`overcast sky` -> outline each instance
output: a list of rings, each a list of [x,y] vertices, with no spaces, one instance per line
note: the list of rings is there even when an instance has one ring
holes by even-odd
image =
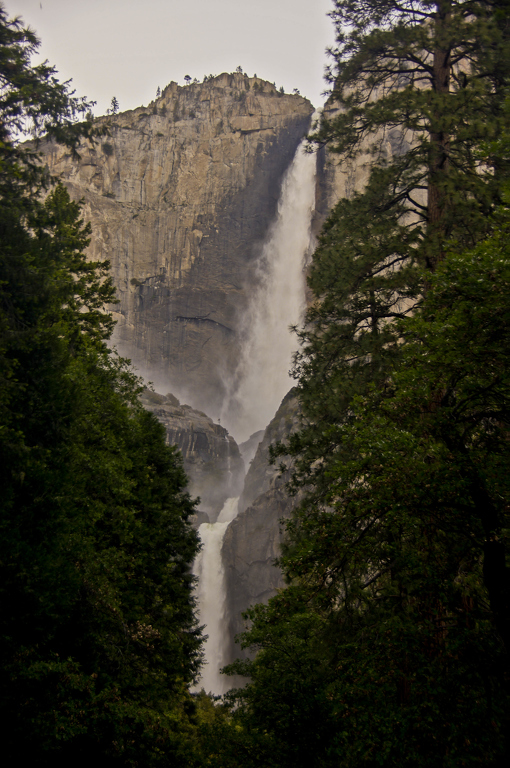
[[[113,96],[118,99],[121,111],[148,104],[155,96],[157,87],[163,87],[173,80],[183,85],[185,74],[202,80],[204,75],[234,71],[239,64],[250,76],[257,74],[289,92],[295,87],[317,107],[324,103],[320,93],[325,89],[323,74],[327,59],[324,49],[334,41],[332,21],[326,16],[334,0],[1,0],[10,16],[21,15],[41,39],[41,56],[57,68],[61,80],[71,79],[78,95],[97,101],[94,114],[104,114]]]

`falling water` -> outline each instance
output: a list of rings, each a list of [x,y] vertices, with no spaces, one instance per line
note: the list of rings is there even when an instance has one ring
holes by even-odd
[[[297,337],[290,330],[290,326],[298,324],[302,318],[305,301],[304,265],[311,248],[311,222],[315,201],[316,153],[306,153],[304,140],[299,147],[283,181],[276,219],[271,228],[257,266],[258,286],[251,297],[245,316],[242,331],[244,338],[241,358],[222,411],[221,420],[234,434],[238,442],[247,439],[250,434],[266,426],[274,415],[283,397],[293,384],[289,372],[293,353],[297,350]]]
[[[227,662],[225,655],[226,592],[224,568],[221,556],[222,543],[228,525],[236,517],[238,508],[238,498],[228,498],[219,515],[217,522],[213,524],[202,524],[199,528],[199,535],[203,546],[194,563],[193,572],[198,579],[197,596],[199,620],[201,625],[206,625],[205,631],[208,636],[204,648],[206,663],[203,668],[201,678],[196,689],[204,688],[206,692],[217,694],[225,693],[228,687],[228,680],[220,674],[220,670]]]
[[[268,424],[293,382],[288,373],[292,357],[297,348],[297,338],[290,330],[290,326],[298,324],[302,318],[305,302],[304,265],[311,248],[311,222],[315,201],[316,154],[304,152],[305,140],[299,147],[283,181],[276,219],[271,228],[256,269],[257,287],[250,299],[242,327],[243,345],[241,357],[221,414],[221,422],[241,441]],[[194,573],[198,578],[197,598],[200,623],[205,625],[208,638],[204,647],[206,662],[198,687],[219,695],[227,691],[229,681],[220,674],[220,668],[226,664],[226,585],[221,553],[224,536],[229,523],[236,517],[238,499],[232,498],[226,501],[216,523],[200,525],[199,533],[203,546],[194,564]]]

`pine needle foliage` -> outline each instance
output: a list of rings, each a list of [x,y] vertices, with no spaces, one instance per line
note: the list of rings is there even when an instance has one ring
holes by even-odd
[[[289,585],[267,604],[249,610],[250,627],[240,641],[257,653],[251,661],[234,663],[229,672],[251,676],[251,684],[231,695],[240,728],[266,738],[265,754],[277,755],[276,765],[330,768],[504,766],[510,757],[510,608],[508,446],[508,226],[508,46],[509,18],[507,6],[492,2],[336,0],[332,14],[337,30],[330,108],[313,140],[325,143],[343,161],[369,163],[368,185],[334,207],[320,237],[308,280],[315,299],[299,332],[301,346],[294,363],[303,416],[301,429],[272,453],[294,472],[289,489],[302,499],[286,528],[286,543],[279,561]]]
[[[506,119],[502,106],[508,79],[509,43],[508,15],[504,4],[488,1],[424,0],[343,2],[337,1],[331,14],[336,27],[337,44],[332,51],[334,66],[329,73],[332,84],[331,97],[338,108],[330,119],[324,120],[316,138],[342,157],[358,159],[368,153],[375,164],[393,166],[396,189],[395,202],[404,202],[424,237],[423,256],[431,269],[441,258],[446,242],[453,238],[463,246],[472,246],[486,230],[486,218],[495,203],[500,202],[499,185],[502,159],[482,157],[478,150],[481,143],[501,136]],[[384,151],[384,140],[389,138],[393,146],[393,157],[388,159]]]
[[[199,545],[188,518],[194,511],[180,457],[165,442],[164,428],[139,405],[140,383],[127,364],[106,346],[114,326],[109,309],[116,300],[108,263],[87,261],[90,226],[83,221],[80,204],[71,201],[65,187],[50,180],[34,145],[20,142],[24,136],[53,138],[78,152],[79,142],[95,138],[91,121],[78,121],[89,105],[72,94],[47,64],[31,67],[30,57],[39,44],[34,34],[0,8],[0,478],[2,493],[0,504],[0,703],[3,758],[9,763],[56,767],[93,761],[114,766],[194,765],[191,743],[193,703],[187,688],[199,669],[201,637],[195,619],[190,566]]]

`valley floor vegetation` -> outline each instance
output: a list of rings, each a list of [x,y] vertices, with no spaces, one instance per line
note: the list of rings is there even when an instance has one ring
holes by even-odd
[[[138,405],[138,385],[126,364],[105,346],[113,326],[104,308],[115,299],[106,264],[85,261],[89,230],[63,186],[50,184],[34,150],[18,142],[20,134],[45,135],[77,152],[79,141],[95,139],[87,102],[77,100],[47,66],[29,66],[36,39],[0,7],[0,438],[2,490],[0,555],[2,610],[0,614],[2,751],[7,761],[56,766],[94,760],[113,766],[209,766],[213,768],[452,768],[510,764],[510,474],[510,258],[509,7],[498,0],[334,0],[332,17],[338,31],[330,82],[336,109],[311,138],[346,164],[368,163],[369,183],[333,208],[321,235],[308,280],[314,297],[302,329],[294,368],[302,411],[301,428],[274,451],[274,459],[293,472],[289,490],[301,499],[290,522],[280,563],[288,583],[268,604],[248,610],[251,627],[240,640],[253,656],[230,666],[226,673],[246,675],[248,683],[219,702],[188,691],[200,664],[200,635],[194,616],[190,570],[198,541],[187,520],[193,510],[178,457],[164,443],[161,426]]]

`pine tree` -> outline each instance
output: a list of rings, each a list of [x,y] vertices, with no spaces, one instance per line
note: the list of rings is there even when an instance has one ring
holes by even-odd
[[[94,760],[120,766],[133,765],[190,764],[182,749],[193,727],[188,714],[194,709],[187,689],[200,661],[200,636],[195,622],[190,565],[199,545],[188,518],[194,510],[179,457],[165,443],[163,427],[138,404],[139,384],[126,363],[107,348],[113,324],[107,307],[116,300],[107,262],[87,262],[90,227],[82,221],[80,204],[71,201],[65,188],[49,179],[34,146],[20,143],[20,131],[30,131],[35,140],[43,133],[79,151],[79,141],[95,136],[92,124],[76,120],[90,105],[75,99],[47,65],[32,68],[29,57],[37,47],[37,38],[18,21],[10,21],[0,6],[0,72],[3,84],[0,106],[0,470],[2,497],[0,504],[0,658],[0,708],[3,727],[3,755],[7,761],[51,766]]]
[[[113,95],[110,105],[109,113],[113,115],[114,116],[118,113],[119,109],[119,103],[116,97],[114,96]]]
[[[389,367],[385,383],[366,387],[363,395],[350,398],[348,418],[320,427],[335,442],[311,477],[312,488],[287,527],[288,540],[280,561],[290,585],[268,604],[248,611],[252,624],[242,643],[259,651],[254,660],[233,665],[230,672],[251,676],[251,684],[233,695],[240,726],[265,736],[268,751],[278,754],[277,765],[358,766],[453,766],[468,761],[475,765],[503,766],[509,755],[510,678],[508,644],[510,577],[504,556],[509,547],[508,425],[510,414],[508,339],[509,281],[508,211],[500,212],[494,235],[467,252],[450,253],[431,278],[420,312],[397,322],[402,348],[397,364]]]
[[[340,112],[322,124],[318,138],[343,157],[354,159],[369,151],[375,163],[392,166],[395,203],[402,201],[422,232],[424,258],[431,269],[436,264],[448,239],[453,238],[462,246],[470,246],[486,232],[485,219],[495,201],[499,202],[498,171],[493,158],[482,157],[478,152],[481,142],[496,139],[505,125],[505,116],[502,106],[508,76],[509,46],[508,14],[499,2],[458,2],[452,0],[362,1],[337,0],[331,15],[336,25],[337,45],[333,50],[334,62],[332,97]],[[390,161],[384,157],[383,138],[390,138],[395,150]]]
[[[350,418],[350,404],[354,396],[361,394],[374,382],[383,384],[400,350],[399,334],[393,321],[405,317],[416,304],[422,284],[422,276],[417,255],[419,234],[414,226],[407,223],[405,205],[395,203],[385,169],[375,169],[365,191],[338,203],[325,225],[310,270],[308,282],[317,299],[308,310],[305,328],[300,330],[301,348],[295,357],[294,374],[304,417],[303,428],[290,438],[290,444],[274,452],[285,456],[289,448],[294,460],[293,487],[309,486],[312,481],[318,492],[324,478],[322,456],[330,457],[342,447],[335,435],[335,426]]]
[[[503,765],[508,759],[510,578],[506,564],[509,487],[503,467],[507,465],[508,367],[504,325],[507,314],[508,214],[497,207],[504,196],[509,154],[498,140],[508,122],[504,98],[508,80],[507,15],[501,5],[486,3],[337,1],[333,15],[337,25],[333,95],[340,109],[314,136],[345,159],[372,162],[367,188],[335,206],[325,226],[311,267],[310,283],[315,299],[299,334],[303,344],[294,364],[303,412],[302,429],[274,454],[291,456],[292,486],[305,494],[287,528],[287,541],[280,563],[290,585],[268,604],[248,613],[253,623],[242,642],[260,651],[253,661],[233,666],[231,671],[252,676],[252,684],[234,695],[241,726],[267,736],[270,750],[283,747],[278,765],[371,766]],[[390,131],[394,150],[389,158],[383,151]],[[298,690],[307,704],[295,704]]]
[[[324,120],[316,137],[343,161],[371,162],[368,186],[334,207],[325,226],[310,270],[310,285],[316,298],[300,334],[302,345],[294,366],[307,427],[294,437],[291,444],[298,466],[294,484],[321,482],[323,458],[338,448],[333,425],[349,417],[349,398],[364,391],[367,383],[384,380],[401,347],[392,321],[415,308],[428,278],[420,271],[422,266],[433,269],[449,246],[471,247],[491,229],[491,212],[501,199],[501,183],[508,169],[505,153],[480,151],[500,136],[508,120],[503,103],[509,62],[507,20],[499,6],[489,3],[384,2],[338,2],[332,14],[338,32],[332,93],[333,117]],[[385,154],[388,143],[394,148],[390,157]]]

